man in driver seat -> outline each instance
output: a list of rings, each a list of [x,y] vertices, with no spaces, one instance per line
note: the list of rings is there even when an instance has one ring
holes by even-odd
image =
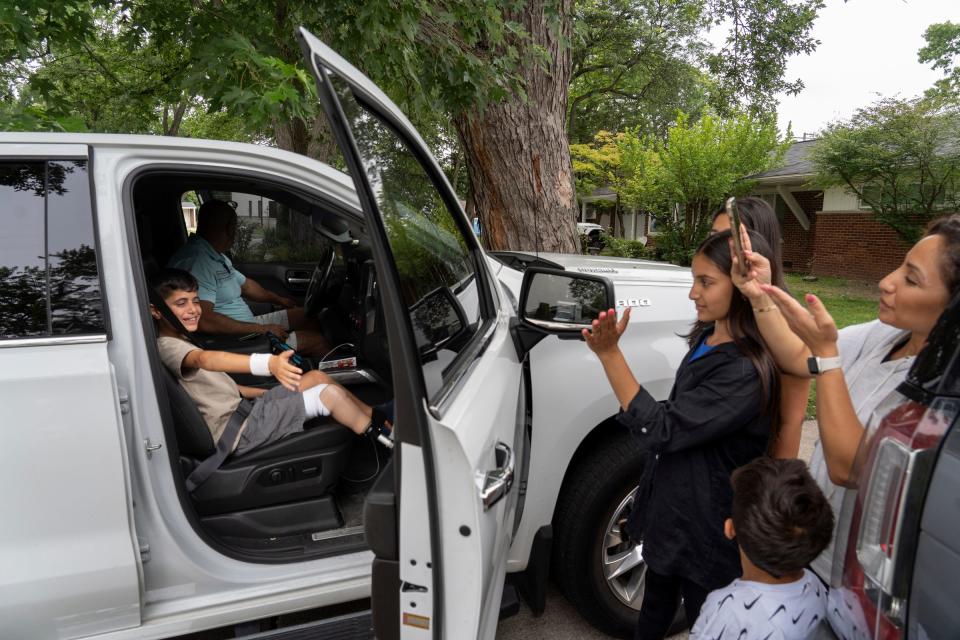
[[[224,254],[233,244],[237,226],[237,214],[229,204],[220,200],[208,200],[199,207],[197,232],[168,260],[167,267],[188,270],[199,282],[198,294],[202,310],[199,331],[208,334],[238,336],[273,332],[295,350],[308,356],[323,357],[329,350],[329,344],[322,334],[318,324],[306,317],[304,310],[292,300],[268,290],[233,268],[232,261]],[[266,314],[255,316],[243,298],[259,302],[271,303],[283,308]]]

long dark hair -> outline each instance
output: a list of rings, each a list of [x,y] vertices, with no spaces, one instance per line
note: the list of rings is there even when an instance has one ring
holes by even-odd
[[[771,253],[763,253],[772,262],[782,268],[782,237],[779,222],[774,211],[766,201],[757,197],[736,198],[737,207],[743,224],[749,230],[759,233],[767,242]],[[782,289],[787,290],[781,268],[774,277],[772,283]],[[713,220],[726,213],[725,207],[721,207],[713,216]]]
[[[774,424],[774,439],[779,433],[779,377],[776,365],[766,348],[756,323],[753,310],[748,300],[734,287],[727,317],[728,328],[734,343],[740,351],[748,357],[756,370],[760,380],[764,413],[771,416]],[[732,262],[729,246],[731,231],[727,230],[710,236],[702,242],[694,254],[707,258],[723,273],[730,274]],[[772,279],[775,283],[778,277],[782,279],[779,262],[773,260],[771,247],[760,234],[752,230],[748,232],[754,252],[759,253],[771,261]],[[715,323],[697,320],[686,337],[691,348],[698,344],[705,333],[713,329]]]
[[[927,229],[924,237],[938,235],[942,237],[945,245],[940,257],[940,264],[942,276],[951,298],[960,292],[960,214],[949,214],[934,220]]]

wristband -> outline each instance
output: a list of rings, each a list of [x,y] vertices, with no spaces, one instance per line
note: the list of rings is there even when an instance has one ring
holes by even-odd
[[[250,374],[258,376],[270,376],[272,375],[269,368],[269,362],[272,355],[267,353],[255,353],[250,355]]]

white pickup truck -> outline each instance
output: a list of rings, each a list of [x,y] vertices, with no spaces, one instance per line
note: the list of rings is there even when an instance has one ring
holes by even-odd
[[[592,622],[610,631],[628,633],[643,585],[641,547],[620,537],[619,526],[640,470],[629,437],[612,419],[617,405],[597,361],[578,337],[580,328],[607,306],[634,308],[624,347],[639,379],[657,397],[666,397],[686,345],[679,337],[692,320],[687,269],[649,262],[568,255],[485,254],[429,149],[396,106],[372,82],[304,30],[299,35],[350,176],[304,157],[262,146],[160,137],[0,133],[0,420],[0,638],[151,639],[222,627],[261,638],[293,637],[284,614],[299,612],[297,633],[380,638],[493,638],[507,574],[535,611],[542,611],[550,569],[567,595]],[[191,493],[183,480],[215,447],[196,408],[158,358],[146,280],[188,238],[181,201],[186,194],[268,204],[259,218],[302,230],[305,251],[292,246],[259,262],[234,254],[238,268],[268,288],[301,301],[356,363],[333,374],[370,403],[395,399],[396,423],[393,454],[329,421],[226,462]],[[206,338],[208,345],[245,352],[263,349],[259,343]],[[330,608],[370,598],[360,611]],[[272,236],[259,238],[261,254]]]

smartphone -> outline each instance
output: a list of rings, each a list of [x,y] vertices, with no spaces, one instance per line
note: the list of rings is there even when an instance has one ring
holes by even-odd
[[[741,221],[735,197],[731,197],[726,200],[726,212],[730,218],[733,249],[739,265],[739,271],[742,276],[747,276],[747,267],[743,247],[741,240]]]

